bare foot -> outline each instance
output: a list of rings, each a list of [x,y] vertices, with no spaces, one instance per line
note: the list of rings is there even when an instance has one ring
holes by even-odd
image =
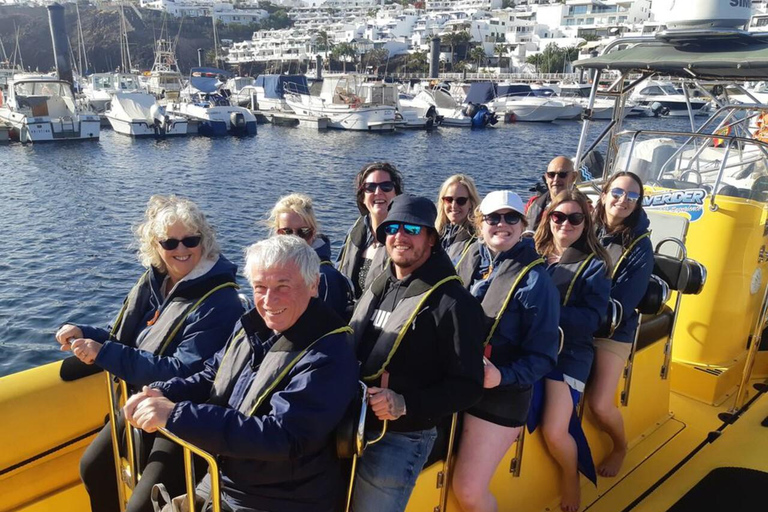
[[[561,502],[560,507],[563,512],[578,512],[580,504],[580,481],[577,473],[576,478],[563,477],[561,480]]]
[[[598,468],[598,475],[605,477],[615,477],[619,472],[627,452],[625,448],[619,450],[615,449],[605,458],[603,462]]]

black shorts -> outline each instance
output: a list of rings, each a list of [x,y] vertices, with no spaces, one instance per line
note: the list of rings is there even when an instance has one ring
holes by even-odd
[[[526,423],[532,395],[532,387],[520,388],[509,386],[499,386],[495,388],[485,389],[481,400],[466,412],[474,416],[498,425],[509,427],[520,427]]]

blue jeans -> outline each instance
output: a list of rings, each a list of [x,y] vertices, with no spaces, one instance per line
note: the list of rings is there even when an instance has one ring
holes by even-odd
[[[403,512],[406,507],[417,478],[423,467],[431,451],[437,436],[436,428],[412,432],[388,432],[382,440],[366,449],[357,466],[352,505],[352,512]]]

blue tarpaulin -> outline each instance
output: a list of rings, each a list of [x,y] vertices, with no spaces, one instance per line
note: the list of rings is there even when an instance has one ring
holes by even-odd
[[[191,69],[190,74],[190,84],[192,88],[203,93],[212,93],[217,91],[217,87],[219,83],[224,81],[232,76],[230,72],[216,68],[196,67]]]
[[[256,79],[255,86],[264,88],[265,98],[279,99],[284,97],[284,92],[286,88],[286,83],[289,91],[301,94],[309,94],[309,89],[306,76],[302,75],[259,75]]]
[[[498,97],[519,96],[533,96],[535,95],[530,86],[526,84],[500,84],[497,88]]]
[[[494,84],[489,82],[477,82],[472,83],[464,101],[464,103],[484,104],[492,100],[496,97],[496,93]]]

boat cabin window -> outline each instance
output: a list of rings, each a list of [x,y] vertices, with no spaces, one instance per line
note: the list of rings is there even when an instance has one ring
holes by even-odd
[[[640,93],[642,95],[652,95],[650,96],[662,95],[664,94],[661,88],[657,86],[650,86],[652,87],[647,87],[641,90]]]
[[[121,76],[119,80],[119,88],[122,90],[129,90],[138,89],[138,85],[134,77],[126,76]]]
[[[49,97],[58,96],[70,98],[73,98],[72,92],[66,84],[58,82],[50,82],[37,81],[33,82],[22,82],[14,85],[14,90],[16,97],[38,96]]]
[[[93,88],[100,90],[110,89],[112,85],[112,77],[109,75],[102,75],[104,76],[94,75],[92,79]]]

